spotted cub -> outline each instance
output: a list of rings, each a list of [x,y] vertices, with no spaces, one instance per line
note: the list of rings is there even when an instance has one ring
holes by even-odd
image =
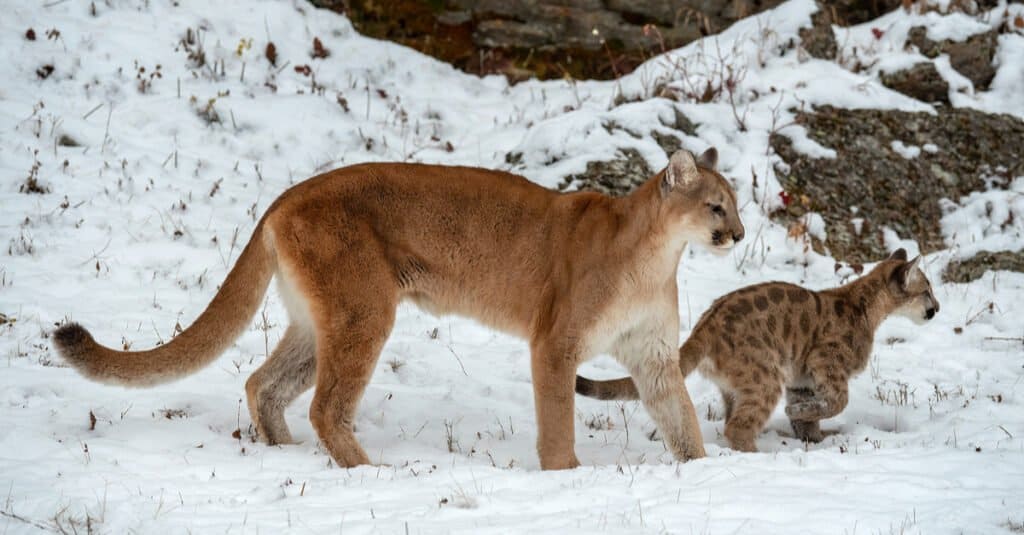
[[[926,277],[919,267],[920,256],[908,262],[906,252],[901,248],[863,277],[838,288],[818,292],[778,281],[745,287],[717,299],[698,322],[688,340],[680,347],[680,365],[684,376],[697,368],[721,389],[726,409],[725,436],[733,450],[756,452],[755,439],[786,389],[786,413],[797,436],[804,441],[819,442],[823,437],[819,421],[839,414],[848,403],[848,380],[867,366],[876,328],[889,314],[898,313],[920,323],[932,319],[940,308]],[[597,381],[577,376],[576,393],[599,399],[638,399],[637,391],[631,378]]]

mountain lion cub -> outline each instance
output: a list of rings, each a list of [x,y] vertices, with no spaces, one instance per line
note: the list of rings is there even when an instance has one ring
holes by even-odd
[[[291,323],[272,355],[246,382],[247,403],[258,434],[270,444],[292,442],[282,412],[298,395],[316,385],[309,415],[319,439],[338,465],[348,467],[370,462],[352,431],[357,406],[393,325],[398,302],[408,299],[431,312],[462,314],[529,340],[538,427],[538,448],[542,469],[575,468],[573,386],[578,363],[600,352],[616,353],[639,381],[641,396],[679,461],[704,455],[696,418],[674,355],[679,333],[676,275],[682,250],[689,240],[725,251],[744,236],[734,194],[727,181],[714,170],[717,153],[712,148],[696,159],[686,150],[672,154],[668,167],[628,196],[615,198],[592,192],[556,193],[510,173],[465,167],[388,163],[361,164],[331,171],[289,188],[269,207],[232,270],[204,312],[171,342],[144,352],[117,351],[97,344],[84,328],[71,322],[55,330],[54,343],[67,362],[92,380],[143,388],[183,377],[210,363],[244,331],[259,307],[271,278],[276,277]]]
[[[722,390],[726,410],[725,436],[733,450],[756,452],[754,439],[768,419],[786,387],[786,413],[798,438],[816,443],[822,439],[819,421],[836,415],[845,408],[848,398],[848,380],[867,366],[876,328],[890,313],[900,313],[921,324],[940,310],[928,280],[918,266],[920,256],[908,262],[906,252],[900,248],[866,275],[839,288],[815,292],[789,283],[771,282],[746,287],[718,298],[700,319],[679,351],[681,371],[685,377],[696,367]],[[599,399],[637,399],[637,391],[631,378],[601,381],[577,377],[576,392]]]

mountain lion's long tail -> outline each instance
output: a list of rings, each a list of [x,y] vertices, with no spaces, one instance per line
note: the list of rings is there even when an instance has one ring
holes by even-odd
[[[117,351],[96,343],[91,335],[80,324],[68,323],[58,328],[53,334],[53,340],[59,352],[67,362],[85,376],[96,381],[135,387],[147,387],[181,378],[197,371],[214,360],[241,334],[257,311],[276,268],[276,259],[269,233],[264,230],[261,222],[212,301],[194,323],[167,343],[147,351]]]
[[[584,396],[602,400],[636,400],[641,398],[634,382],[631,377],[607,380],[593,380],[576,375],[575,392]],[[685,378],[697,367],[703,357],[703,351],[691,336],[679,350],[681,372]]]

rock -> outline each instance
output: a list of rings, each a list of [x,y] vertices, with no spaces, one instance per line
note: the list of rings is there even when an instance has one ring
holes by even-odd
[[[995,252],[983,251],[970,258],[951,262],[942,273],[943,282],[950,282],[967,283],[981,278],[989,270],[1002,270],[1024,272],[1024,251],[1010,252]]]
[[[656,131],[652,131],[652,136],[661,149],[665,152],[666,156],[670,156],[682,148],[682,143],[676,136],[669,134],[663,134]]]
[[[908,33],[907,44],[916,46],[922,55],[932,58],[944,53],[949,55],[951,66],[958,72],[972,81],[976,90],[982,91],[987,90],[997,70],[992,64],[998,45],[998,35],[995,30],[973,35],[965,41],[959,42],[948,40],[937,42],[927,38],[927,29],[921,25],[913,28]]]
[[[824,106],[808,112],[797,112],[797,120],[813,140],[836,151],[836,159],[816,159],[796,151],[787,137],[777,134],[771,136],[770,145],[786,164],[777,167],[776,175],[791,200],[785,211],[774,215],[786,226],[808,211],[820,212],[826,222],[827,239],[825,245],[837,259],[854,262],[877,260],[887,253],[880,233],[883,227],[891,228],[902,237],[916,239],[925,253],[945,247],[939,223],[943,215],[939,203],[942,198],[956,200],[972,191],[1008,187],[1013,177],[1024,175],[1024,154],[1016,140],[1024,139],[1024,122],[1010,115],[985,113],[967,108],[937,107],[937,114],[870,109],[850,110]],[[915,158],[906,158],[891,147],[894,140],[909,146],[935,145],[936,151],[922,150]],[[863,219],[860,233],[851,222],[854,217]]]
[[[682,132],[690,136],[696,136],[697,125],[692,122],[678,106],[674,106],[674,119],[672,123],[664,125],[673,129],[674,130]]]
[[[800,36],[802,45],[809,55],[818,59],[835,60],[838,52],[838,48],[831,25],[824,26],[815,26],[809,29],[801,29]]]
[[[456,26],[470,22],[472,19],[472,15],[469,11],[463,10],[456,10],[452,11],[444,11],[437,15],[437,20],[442,24],[452,26]]]
[[[479,23],[474,34],[474,40],[478,45],[486,47],[499,47],[506,46],[512,42],[518,43],[525,47],[540,47],[549,42],[552,33],[556,32],[557,28],[550,28],[504,20],[492,20]]]
[[[318,8],[322,8],[343,13],[345,8],[345,0],[309,0],[311,4]]]
[[[615,159],[608,161],[589,162],[585,172],[567,177],[563,183],[558,186],[560,190],[576,189],[583,190],[597,191],[614,196],[622,196],[632,191],[643,183],[654,174],[644,158],[634,149],[620,149]]]
[[[929,167],[931,174],[941,180],[944,185],[951,187],[956,187],[959,183],[959,181],[955,175],[944,170],[940,165],[932,163]]]
[[[936,102],[949,103],[948,85],[938,72],[933,63],[929,62],[920,62],[907,69],[890,73],[882,73],[881,80],[884,86],[914,98],[926,102]]]
[[[514,81],[533,76],[543,79],[563,77],[609,79],[626,74],[654,54],[679,47],[704,35],[716,33],[739,19],[779,5],[783,0],[434,0],[427,2],[420,0],[309,0],[315,5],[345,13],[359,32],[370,37],[388,39],[413,48],[447,62],[465,71],[478,74],[502,73]]]
[[[827,2],[821,2],[822,8],[828,10],[835,24],[846,26],[860,24],[875,19],[902,6],[902,0],[832,0]]]
[[[838,47],[832,27],[834,23],[833,11],[821,2],[817,2],[818,10],[812,17],[812,28],[801,29],[799,34],[803,48],[814,58],[829,60],[835,60],[838,52]]]

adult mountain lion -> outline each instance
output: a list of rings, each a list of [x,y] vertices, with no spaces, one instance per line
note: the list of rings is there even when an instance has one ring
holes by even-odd
[[[712,148],[696,159],[687,151],[676,152],[665,169],[628,196],[615,198],[592,192],[555,193],[510,173],[465,167],[388,163],[354,165],[316,176],[285,191],[267,210],[238,260],[210,304],[190,327],[168,343],[148,351],[120,352],[97,344],[84,328],[71,322],[54,331],[55,346],[69,363],[92,380],[144,388],[183,377],[214,361],[249,324],[275,274],[292,323],[270,357],[246,382],[249,407],[258,434],[271,444],[292,441],[282,411],[301,393],[316,384],[309,417],[321,441],[338,465],[349,467],[370,462],[353,433],[355,410],[394,322],[397,303],[407,298],[429,311],[465,315],[529,341],[539,434],[537,446],[543,470],[578,467],[574,446],[574,380],[578,364],[601,351],[615,354],[639,381],[640,395],[677,460],[704,456],[703,444],[675,352],[679,334],[676,275],[682,250],[689,240],[726,250],[744,234],[732,188],[714,169],[718,154]]]

